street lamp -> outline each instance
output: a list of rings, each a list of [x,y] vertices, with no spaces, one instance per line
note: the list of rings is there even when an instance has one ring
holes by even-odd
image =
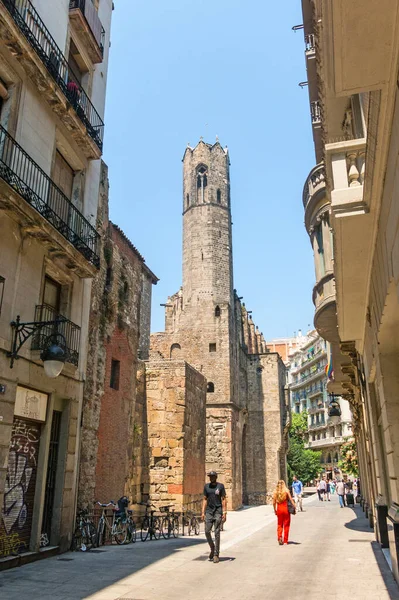
[[[10,368],[13,368],[14,360],[19,358],[18,353],[26,341],[33,335],[46,327],[54,327],[54,332],[45,338],[44,347],[40,355],[46,375],[50,378],[55,378],[59,376],[62,370],[66,360],[68,351],[65,337],[57,331],[60,324],[67,319],[60,317],[52,321],[47,321],[29,322],[21,323],[19,314],[15,321],[10,322],[13,330],[12,343],[11,351],[6,354],[10,359]]]
[[[328,410],[328,414],[330,421],[333,425],[338,423],[341,416],[341,410],[339,402],[335,399],[335,394],[329,394],[330,404],[329,402]]]

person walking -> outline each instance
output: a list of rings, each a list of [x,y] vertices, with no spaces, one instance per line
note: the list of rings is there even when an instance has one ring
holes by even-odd
[[[319,496],[319,500],[322,501],[325,499],[326,486],[326,482],[324,478],[321,478],[318,487]]]
[[[225,488],[223,484],[217,481],[218,474],[214,471],[210,471],[208,475],[211,481],[204,486],[202,509],[201,519],[205,522],[205,530],[206,538],[210,547],[209,560],[213,560],[214,563],[219,563],[220,541],[220,535],[221,525],[225,522],[227,513],[227,504]],[[211,530],[214,525],[215,540],[212,539]]]
[[[288,508],[288,501],[290,501],[293,507],[294,505],[292,497],[284,481],[283,480],[279,480],[273,495],[273,506],[275,514],[277,517],[277,537],[279,545],[288,544],[289,531],[290,527],[291,515]]]
[[[328,479],[326,482],[326,490],[325,494],[327,498],[328,501],[330,501],[330,497],[331,487],[330,482]]]
[[[298,479],[296,475],[293,476],[292,489],[292,494],[294,498],[296,507],[298,509],[300,508],[301,511],[303,511],[302,504],[302,500],[303,486],[302,482]]]
[[[339,500],[340,507],[344,509],[345,503],[345,486],[344,482],[341,480],[337,482],[337,484],[336,489]]]

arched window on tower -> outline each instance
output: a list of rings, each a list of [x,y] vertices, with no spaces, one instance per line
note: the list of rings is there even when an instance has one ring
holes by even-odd
[[[200,165],[197,169],[197,203],[206,203],[208,198],[207,181],[207,167],[204,165]]]
[[[216,306],[215,311],[215,317],[220,317],[221,313],[221,310],[219,306]]]
[[[186,208],[189,208],[190,204],[190,198],[188,193],[186,196]]]
[[[170,351],[170,358],[176,358],[180,355],[181,351],[181,347],[180,344],[179,344],[175,343],[177,344],[172,344]]]
[[[214,393],[214,383],[212,382],[208,382],[207,385],[207,393]]]
[[[221,204],[221,191],[219,188],[217,191],[217,203],[220,204]]]

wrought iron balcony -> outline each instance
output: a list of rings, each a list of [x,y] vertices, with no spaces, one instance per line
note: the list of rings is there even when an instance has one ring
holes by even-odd
[[[306,34],[305,37],[305,52],[308,54],[315,52],[315,35],[313,34]]]
[[[80,327],[75,324],[60,314],[50,305],[44,304],[36,306],[35,315],[35,322],[48,321],[53,321],[60,317],[63,319],[57,326],[53,325],[43,326],[38,333],[33,336],[32,341],[31,350],[44,350],[47,338],[55,333],[59,333],[63,335],[66,341],[67,347],[67,354],[66,361],[78,367],[79,358],[80,336]]]
[[[99,268],[100,262],[97,248],[98,248],[99,235],[95,229],[55,184],[11,136],[7,132],[0,124],[0,177],[10,186],[30,205],[39,213],[90,262]]]
[[[319,102],[320,101],[314,101],[310,103],[311,114],[312,124],[315,125],[320,125],[322,120],[322,115],[321,106]]]
[[[88,134],[93,140],[99,149],[102,150],[103,141],[104,123],[92,104],[88,96],[81,86],[71,67],[34,7],[29,0],[1,0],[21,32],[38,55],[50,74],[74,109],[81,122],[85,125]]]
[[[70,17],[71,21],[83,38],[91,59],[95,63],[102,62],[104,50],[105,32],[95,7],[92,0],[70,0],[69,5]]]

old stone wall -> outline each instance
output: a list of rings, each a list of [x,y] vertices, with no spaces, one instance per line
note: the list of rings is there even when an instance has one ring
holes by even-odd
[[[172,504],[178,509],[189,504],[197,505],[201,497],[205,478],[205,417],[206,381],[204,377],[183,361],[173,360],[164,361],[151,361],[146,364],[146,388],[149,455],[149,493],[151,501],[157,506]]]
[[[277,482],[281,478],[286,480],[286,468],[285,457],[287,449],[287,433],[285,420],[288,416],[288,408],[285,395],[285,367],[277,353],[269,353],[261,355],[248,355],[248,434],[246,440],[246,484],[249,504],[259,504],[270,503],[272,494]]]
[[[123,495],[128,485],[133,453],[135,431],[142,425],[135,423],[138,353],[141,334],[140,323],[149,323],[150,315],[145,313],[150,311],[150,294],[147,290],[143,301],[143,283],[156,283],[156,278],[144,264],[144,260],[122,231],[108,220],[108,196],[107,167],[102,164],[102,186],[100,190],[99,216],[102,226],[100,271],[94,281],[90,319],[90,348],[83,407],[81,462],[78,506],[88,506],[95,498],[103,501],[114,500]],[[142,344],[143,352],[148,354],[148,332],[144,333]]]

